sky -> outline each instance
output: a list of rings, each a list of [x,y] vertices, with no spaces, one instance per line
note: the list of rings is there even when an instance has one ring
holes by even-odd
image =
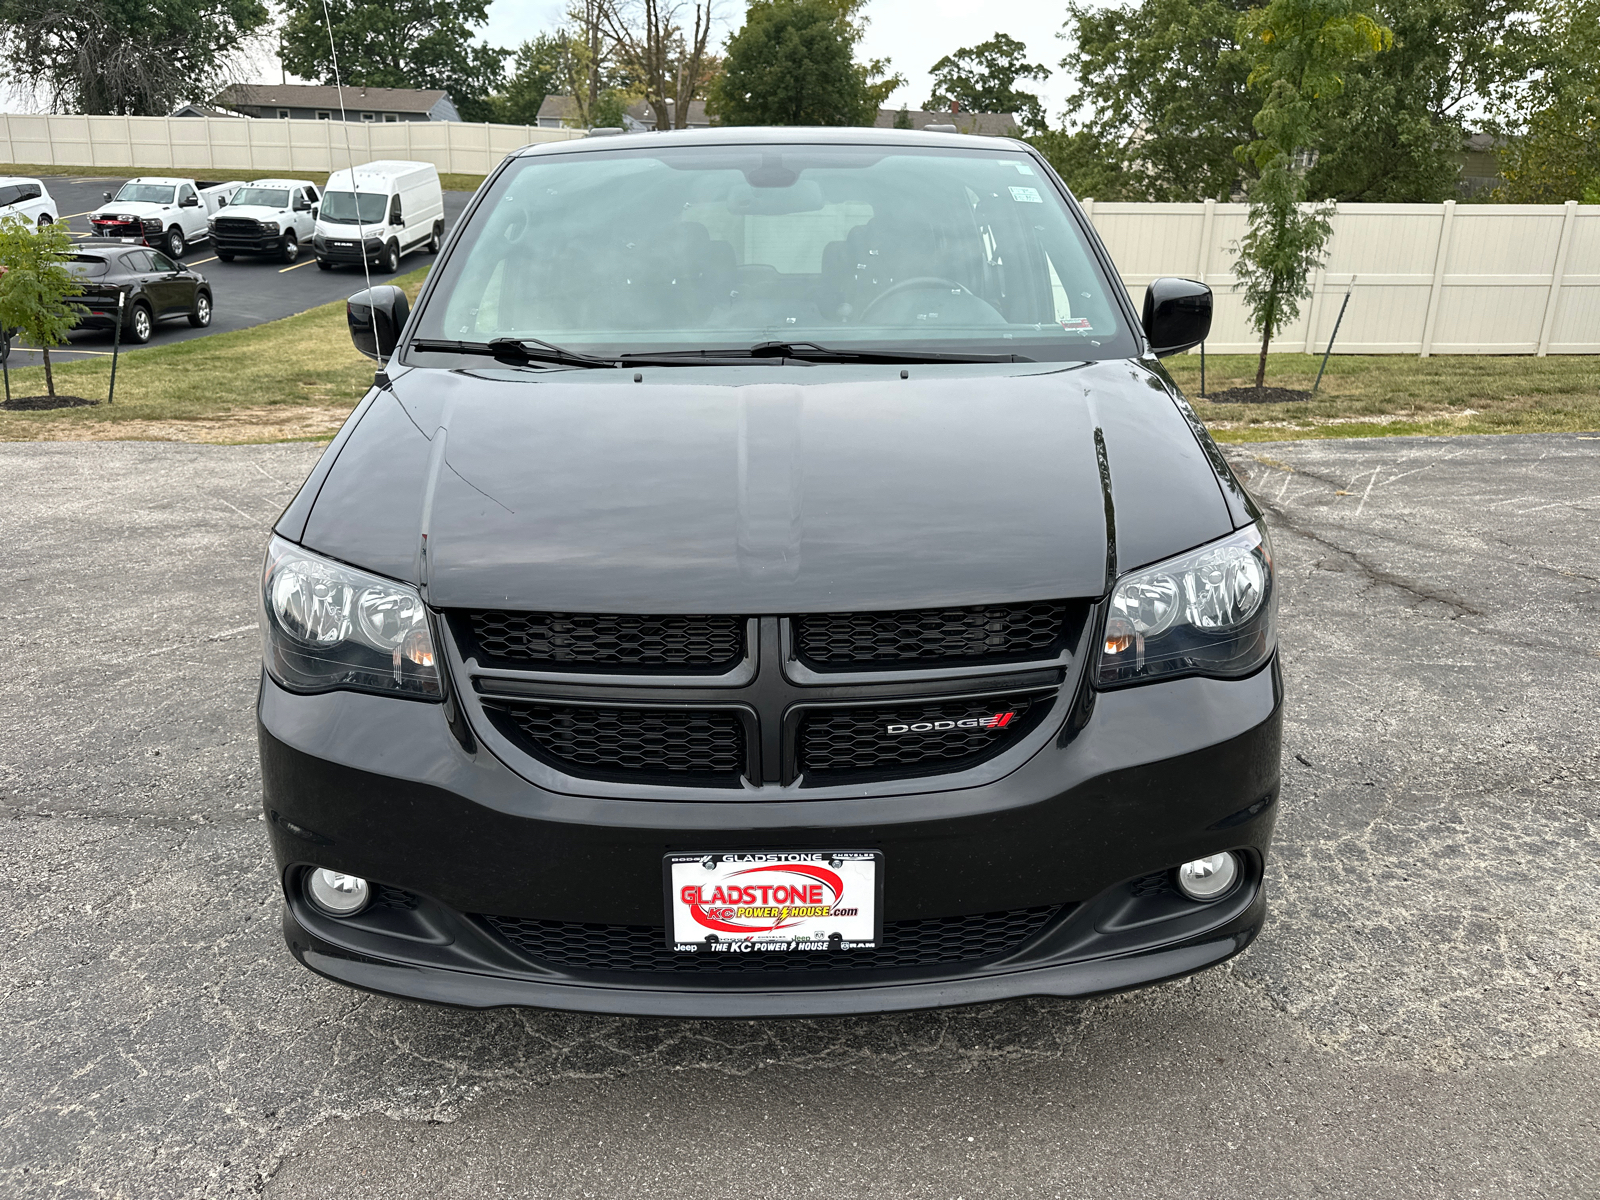
[[[864,11],[869,23],[859,54],[862,59],[887,58],[908,83],[892,95],[889,107],[920,108],[931,92],[928,67],[955,49],[977,45],[1001,31],[1027,44],[1030,60],[1050,67],[1053,75],[1041,85],[1023,85],[1042,97],[1053,122],[1064,108],[1070,82],[1056,69],[1065,47],[1056,36],[1064,19],[1064,5],[1056,0],[994,0],[982,5],[966,0],[870,0]],[[485,37],[493,45],[513,46],[559,24],[565,4],[546,0],[492,0]],[[718,0],[721,23],[715,40],[723,40],[742,24],[745,0]]]
[[[1060,118],[1071,83],[1057,68],[1065,46],[1057,36],[1064,18],[1064,4],[1057,0],[993,0],[983,5],[964,0],[869,0],[864,11],[869,23],[859,54],[863,59],[886,58],[908,82],[893,94],[888,106],[920,108],[931,91],[928,68],[947,53],[981,43],[1001,31],[1025,43],[1031,60],[1050,67],[1053,75],[1043,82],[1022,85],[1042,97],[1052,124]],[[510,48],[560,24],[566,4],[561,0],[492,0],[483,36],[490,44]],[[742,24],[746,0],[717,0],[719,25],[713,39],[721,43]],[[254,55],[244,74],[258,82],[276,82],[280,76],[275,54],[265,51]],[[0,89],[0,111],[35,111],[32,101]]]

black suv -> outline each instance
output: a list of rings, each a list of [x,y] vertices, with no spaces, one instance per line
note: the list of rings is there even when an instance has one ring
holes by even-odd
[[[290,950],[314,971],[360,988],[442,1002],[701,1016],[861,1012],[1120,989],[1199,970],[1236,954],[1262,927],[1263,870],[1278,797],[1282,684],[1276,656],[1274,563],[1262,519],[1157,358],[1198,344],[1210,324],[1210,295],[1200,283],[1157,279],[1137,316],[1088,220],[1046,163],[1021,142],[903,131],[726,129],[547,144],[512,155],[482,187],[411,311],[398,288],[374,287],[349,302],[352,336],[385,367],[278,523],[264,564],[259,746]]]
[[[184,316],[193,327],[208,327],[212,318],[212,292],[206,276],[154,249],[130,246],[116,240],[88,238],[78,241],[67,267],[83,287],[83,293],[71,301],[84,312],[77,327],[93,329],[114,329],[121,313],[123,338],[134,343],[148,343],[158,321]]]

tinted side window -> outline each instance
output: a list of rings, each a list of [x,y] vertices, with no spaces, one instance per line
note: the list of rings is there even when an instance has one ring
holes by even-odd
[[[165,255],[157,251],[147,251],[146,253],[151,265],[150,269],[157,272],[170,272],[178,270],[176,264]]]
[[[134,275],[148,274],[152,271],[149,252],[141,250],[128,251],[123,255],[119,266],[122,273]]]
[[[179,200],[180,204],[195,197],[194,189],[186,185],[180,189]]]
[[[19,201],[26,201],[40,198],[42,195],[42,187],[38,184],[25,184],[19,186]]]
[[[391,200],[389,220],[391,224],[397,224],[402,222],[402,207],[400,197],[397,195]]]
[[[6,206],[18,202],[20,188],[14,185],[0,185],[0,207]]]

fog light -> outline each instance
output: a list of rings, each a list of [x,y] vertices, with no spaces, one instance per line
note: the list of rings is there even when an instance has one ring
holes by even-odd
[[[348,916],[356,913],[366,906],[371,892],[366,881],[360,877],[324,869],[315,869],[310,874],[307,891],[315,906],[334,916]]]
[[[1185,895],[1198,901],[1209,901],[1217,899],[1232,888],[1239,874],[1237,857],[1231,852],[1224,852],[1219,854],[1185,863],[1178,868],[1177,879],[1179,887]]]

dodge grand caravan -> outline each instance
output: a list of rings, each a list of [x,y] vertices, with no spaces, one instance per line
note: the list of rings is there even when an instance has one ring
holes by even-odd
[[[259,747],[288,948],[308,968],[357,988],[460,1005],[743,1017],[876,1011],[1128,988],[1214,966],[1247,946],[1264,922],[1263,870],[1278,797],[1281,701],[1272,546],[1257,511],[1159,361],[1206,336],[1211,296],[1200,283],[1157,279],[1137,315],[1092,227],[1048,164],[1020,142],[904,131],[724,129],[542,144],[509,157],[479,192],[416,301],[380,286],[350,300],[351,336],[384,368],[275,527],[264,561]]]

